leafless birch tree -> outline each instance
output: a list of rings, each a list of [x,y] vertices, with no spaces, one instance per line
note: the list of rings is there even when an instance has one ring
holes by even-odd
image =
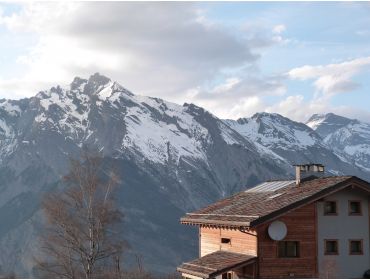
[[[117,183],[117,177],[113,172],[107,173],[102,170],[102,158],[98,153],[84,150],[80,160],[71,160],[69,175],[65,176],[66,188],[61,191],[48,194],[43,202],[43,207],[47,221],[47,228],[41,239],[42,248],[45,258],[37,261],[38,268],[45,276],[59,278],[99,278],[107,275],[111,278],[119,278],[121,273],[120,268],[121,256],[125,243],[116,228],[122,221],[123,215],[115,206],[112,194],[114,187]]]

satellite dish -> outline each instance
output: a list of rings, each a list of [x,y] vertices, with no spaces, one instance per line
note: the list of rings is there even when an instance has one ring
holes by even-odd
[[[268,233],[271,239],[277,241],[283,240],[286,237],[287,233],[287,228],[286,226],[283,222],[279,221],[275,221],[271,223],[268,228]]]

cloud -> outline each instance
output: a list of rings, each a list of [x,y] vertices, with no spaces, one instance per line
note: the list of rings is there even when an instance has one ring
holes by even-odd
[[[217,93],[224,93],[231,90],[237,86],[241,81],[239,78],[234,77],[226,79],[225,83],[220,84],[213,88],[212,92]]]
[[[328,105],[329,104],[321,102],[317,102],[314,100],[306,100],[303,95],[289,95],[284,99],[277,103],[269,106],[266,106],[265,110],[266,112],[275,113],[275,112],[288,117],[294,120],[305,122],[311,116],[316,113],[327,113]]]
[[[232,68],[255,63],[258,57],[247,43],[219,25],[207,20],[192,3],[182,3],[112,2],[108,3],[96,2],[48,2],[26,4],[18,11],[8,16],[0,16],[0,23],[15,33],[30,32],[39,38],[38,43],[32,47],[31,51],[19,58],[17,63],[27,69],[26,74],[14,82],[29,81],[47,81],[51,84],[69,82],[76,75],[85,76],[98,71],[120,81],[127,87],[140,94],[155,95],[173,100],[175,94],[180,95],[191,88],[201,86],[206,80],[211,80],[225,68]]]
[[[284,24],[280,24],[273,27],[273,33],[280,34],[284,32],[285,30],[286,32],[286,26]]]
[[[286,88],[284,84],[284,78],[281,76],[265,76],[258,73],[258,71],[252,71],[249,69],[239,76],[235,77],[230,77],[219,83],[208,91],[201,88],[195,88],[187,93],[187,98],[188,102],[192,102],[209,110],[220,118],[230,118],[234,119],[249,116],[260,110],[264,110],[266,107],[263,100],[266,97],[270,96],[281,97],[286,93]]]
[[[282,24],[275,25],[272,27],[264,22],[256,21],[258,22],[251,22],[247,21],[249,22],[244,23],[241,29],[244,33],[244,35],[248,42],[249,46],[257,49],[261,49],[269,47],[280,44],[288,44],[292,40],[284,37],[283,34],[286,30],[286,25]]]
[[[359,86],[352,78],[370,64],[370,58],[361,58],[341,63],[317,66],[308,65],[292,69],[287,75],[263,74],[259,68],[261,57],[268,48],[289,43],[290,39],[286,37],[287,26],[279,21],[273,22],[256,20],[247,22],[240,26],[231,28],[220,21],[215,22],[207,16],[207,10],[201,10],[196,3],[181,2],[72,2],[36,2],[20,4],[19,8],[0,14],[0,27],[4,27],[15,36],[32,37],[29,47],[19,55],[16,63],[21,70],[15,78],[0,77],[0,97],[17,98],[34,95],[38,91],[57,84],[66,85],[76,76],[88,77],[92,73],[99,72],[110,77],[135,93],[159,97],[176,103],[191,102],[204,107],[221,118],[235,118],[249,116],[258,111],[275,111],[303,121],[309,113],[321,112],[330,107],[329,98],[337,93],[352,90]],[[318,95],[327,99],[319,102],[317,98],[305,100],[302,96],[292,93],[287,96],[286,78],[312,81]],[[272,95],[274,102],[279,99],[275,105],[267,102]]]
[[[340,63],[325,65],[313,66],[307,65],[293,69],[288,72],[288,76],[292,79],[307,80],[314,80],[313,84],[318,92],[321,93],[323,98],[328,98],[339,93],[351,91],[357,88],[360,85],[353,81],[353,77],[370,66],[370,57],[363,57]]]
[[[318,99],[306,98],[302,95],[297,95],[291,95],[287,96],[282,100],[272,105],[262,104],[262,111],[273,113],[278,113],[291,119],[297,121],[305,123],[313,114],[325,114],[331,112],[343,116],[350,118],[356,118],[369,123],[370,116],[370,112],[368,111],[346,105],[334,106],[330,104],[330,100],[322,100]]]

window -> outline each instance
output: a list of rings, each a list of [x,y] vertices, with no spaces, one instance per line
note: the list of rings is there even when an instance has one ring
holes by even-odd
[[[362,215],[362,212],[361,201],[349,201],[349,215]]]
[[[338,240],[325,240],[325,255],[338,255]]]
[[[362,255],[363,253],[363,244],[362,240],[349,240],[349,250],[350,250],[349,254],[352,255]]]
[[[221,238],[221,243],[224,244],[231,244],[231,239],[229,238]]]
[[[299,242],[295,241],[279,241],[278,244],[278,257],[289,257],[293,258],[295,257],[299,257]]]
[[[337,205],[336,201],[325,201],[324,204],[324,215],[337,215]]]
[[[230,272],[226,272],[228,273],[223,273],[222,275],[222,279],[232,279],[232,273]]]

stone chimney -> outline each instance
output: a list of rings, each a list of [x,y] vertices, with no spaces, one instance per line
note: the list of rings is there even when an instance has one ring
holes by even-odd
[[[306,164],[294,165],[296,170],[296,185],[298,186],[302,180],[306,178],[311,176],[320,177],[324,174],[325,168],[324,170],[324,165],[320,164],[316,164],[310,163],[311,164]]]

